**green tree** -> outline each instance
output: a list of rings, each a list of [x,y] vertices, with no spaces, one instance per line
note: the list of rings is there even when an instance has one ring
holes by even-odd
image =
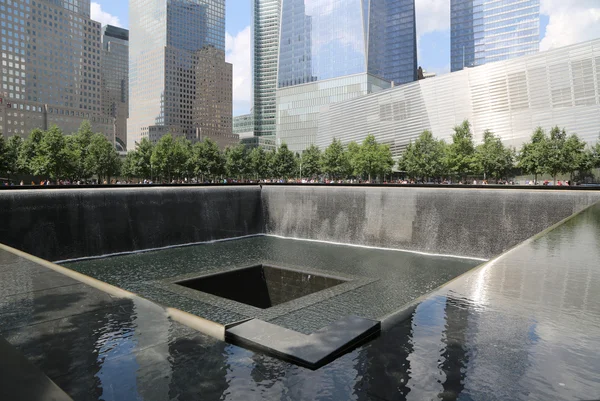
[[[37,147],[37,151],[30,164],[31,172],[35,175],[49,177],[53,180],[58,180],[66,177],[72,169],[75,162],[72,157],[72,154],[68,151],[66,138],[62,131],[56,125],[47,130],[43,135]]]
[[[567,167],[567,171],[570,175],[570,180],[573,180],[575,171],[581,171],[588,168],[588,157],[589,155],[585,153],[586,143],[579,138],[576,134],[572,134],[566,139],[564,146],[564,153],[565,163]]]
[[[133,176],[144,179],[148,178],[153,179],[152,159],[152,155],[154,151],[154,146],[147,138],[143,138],[137,145],[135,150],[129,153],[133,154],[131,163],[131,172]]]
[[[110,183],[111,178],[119,175],[121,164],[118,154],[114,147],[103,135],[98,133],[93,135],[87,150],[86,166],[85,168],[97,175],[99,183],[105,180]]]
[[[249,170],[254,177],[258,180],[261,178],[266,178],[268,171],[268,162],[266,153],[262,147],[254,147],[248,156],[248,162]]]
[[[265,153],[265,176],[269,178],[272,178],[276,176],[276,172],[277,152],[274,148],[273,150],[267,151]]]
[[[343,173],[343,177],[353,176],[352,175],[356,176],[361,174],[357,169],[359,161],[359,157],[361,148],[361,146],[354,141],[348,143],[346,148],[346,152],[348,163],[347,170]]]
[[[194,174],[192,166],[190,162],[192,151],[191,141],[183,137],[177,137],[173,143],[172,154],[172,174],[178,178],[189,177]]]
[[[522,169],[525,173],[534,175],[534,181],[537,182],[537,176],[544,173],[545,161],[547,157],[547,146],[548,138],[544,130],[539,126],[534,132],[529,142],[523,144],[517,158],[518,162],[518,167]]]
[[[549,174],[553,177],[555,184],[557,175],[561,173],[567,173],[570,169],[570,161],[568,155],[568,149],[566,148],[567,138],[566,130],[555,127],[551,129],[549,138],[547,142],[546,151],[546,157],[544,161],[544,172]]]
[[[462,124],[454,127],[454,133],[452,137],[452,142],[447,148],[447,164],[451,173],[464,179],[466,178],[466,175],[473,173],[476,169],[475,147],[469,121],[465,120]]]
[[[388,145],[378,144],[375,138],[371,133],[365,139],[360,147],[358,154],[355,159],[355,172],[359,175],[368,177],[369,182],[376,177],[380,177],[382,178],[387,174],[391,173],[394,162]]]
[[[19,168],[18,159],[21,149],[23,145],[23,139],[17,135],[13,135],[7,140],[5,161],[6,165],[6,172],[10,180],[10,176],[16,174],[20,172]]]
[[[486,179],[490,176],[498,180],[507,174],[512,169],[514,161],[512,148],[506,148],[499,137],[495,136],[491,131],[487,130],[484,133],[483,143],[477,146],[475,155],[478,168],[478,170],[484,174],[484,179]]]
[[[274,161],[274,170],[275,176],[285,179],[292,177],[297,169],[296,160],[295,156],[293,152],[289,150],[287,144],[283,143],[277,151]]]
[[[44,135],[44,131],[40,129],[33,129],[28,137],[23,143],[20,150],[17,162],[18,170],[23,173],[28,174],[34,174],[32,164],[38,153],[39,146],[42,139]]]
[[[223,154],[219,148],[216,142],[209,138],[205,138],[203,142],[204,144],[203,156],[206,163],[206,175],[210,177],[215,178],[225,173],[225,159]]]
[[[410,178],[422,178],[427,182],[430,178],[442,176],[447,170],[445,163],[445,149],[446,145],[444,141],[435,139],[430,131],[426,130],[419,137],[415,142],[410,142],[403,152],[399,164],[400,170],[405,170]]]
[[[591,149],[592,167],[595,168],[600,168],[600,134],[596,143]]]
[[[173,176],[173,169],[176,163],[174,150],[175,146],[175,141],[170,133],[161,137],[153,149],[151,159],[151,164],[154,174],[157,175],[164,180],[168,180],[170,182]]]
[[[0,176],[3,174],[7,173],[8,167],[8,153],[7,144],[2,134],[0,134]]]
[[[122,163],[121,168],[121,175],[129,179],[135,178],[139,178],[136,173],[135,168],[135,156],[136,158],[135,150],[127,153],[125,158]]]
[[[234,178],[241,180],[247,171],[248,164],[246,158],[246,148],[243,144],[239,144],[236,146],[227,148],[225,152],[225,165],[228,176]]]
[[[85,120],[80,126],[77,132],[73,135],[69,145],[75,159],[73,177],[74,180],[86,179],[92,176],[93,172],[88,169],[87,166],[86,161],[88,157],[88,151],[94,134],[89,121]]]
[[[326,174],[331,178],[335,180],[345,177],[350,174],[351,167],[348,154],[344,149],[340,140],[334,138],[332,144],[327,147],[322,156],[321,164],[322,172]]]
[[[310,178],[312,178],[321,174],[321,157],[322,157],[320,149],[317,146],[313,144],[303,151],[301,156],[300,163],[300,177],[304,176]]]

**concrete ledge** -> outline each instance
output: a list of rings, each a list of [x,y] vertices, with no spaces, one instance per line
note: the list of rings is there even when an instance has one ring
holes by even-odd
[[[348,316],[309,335],[302,334],[258,319],[253,319],[230,328],[226,329],[225,338],[230,343],[262,352],[313,370],[321,367],[357,346],[366,342],[379,334],[380,330],[380,322],[355,316]]]
[[[24,356],[11,345],[4,338],[0,337],[0,354],[2,358],[2,363],[0,363],[0,400],[23,401],[73,401],[70,397],[35,366],[28,361]]]

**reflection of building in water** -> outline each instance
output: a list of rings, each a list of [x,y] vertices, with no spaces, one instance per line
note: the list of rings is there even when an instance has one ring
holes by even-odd
[[[301,151],[316,141],[319,113],[330,104],[354,98],[390,87],[390,82],[403,83],[416,81],[416,45],[414,0],[396,0],[382,1],[350,0],[343,2],[331,0],[289,0],[282,3],[279,48],[277,103],[277,144],[286,143],[292,151]]]
[[[447,298],[445,308],[446,323],[442,341],[445,345],[442,354],[441,370],[445,373],[445,380],[442,384],[444,391],[442,399],[457,399],[465,387],[465,381],[469,362],[468,345],[467,339],[469,328],[470,304],[461,300],[451,298]]]

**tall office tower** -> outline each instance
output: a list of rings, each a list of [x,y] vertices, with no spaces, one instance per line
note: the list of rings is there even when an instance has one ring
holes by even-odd
[[[75,132],[83,120],[90,120],[95,131],[103,132],[109,139],[113,136],[114,129],[111,119],[103,115],[101,101],[101,53],[100,24],[90,19],[90,0],[59,1],[41,0],[3,0],[0,14],[2,57],[0,105],[0,130],[4,136],[20,135],[26,137],[33,128],[47,129],[56,123],[65,133]]]
[[[205,138],[211,138],[223,149],[228,146],[236,145],[239,141],[239,135],[233,134],[232,100],[232,79],[233,65],[225,62],[225,53],[211,46],[207,46],[197,52],[196,75],[196,92],[193,104],[193,119],[195,131],[193,141],[201,141]]]
[[[104,115],[113,117],[115,126],[115,135],[114,142],[117,149],[124,152],[127,148],[127,120],[129,111],[128,106],[128,96],[129,64],[128,60],[129,48],[129,30],[108,25],[102,28],[102,58],[101,75],[102,97],[102,110]]]
[[[183,136],[193,140],[196,136],[195,124],[193,120],[193,109],[196,93],[198,53],[201,49],[212,46],[216,49],[225,52],[225,0],[130,0],[131,25],[130,30],[130,114],[128,121],[128,150],[134,149],[136,145],[144,136],[154,142],[167,133],[177,136]]]
[[[277,104],[277,140],[279,145],[285,142],[291,150],[299,152],[315,142],[319,113],[331,104],[354,98],[390,87],[392,81],[397,85],[417,80],[415,0],[347,0],[343,2],[335,0],[283,0],[282,7],[279,49]]]
[[[451,0],[451,71],[461,70],[466,67],[472,67],[491,62],[503,60],[539,52],[540,18],[540,0]]]
[[[279,27],[279,21],[281,9],[281,0],[254,0],[252,33],[253,45],[252,51],[253,87],[253,98],[254,130],[255,136],[271,136],[275,135],[276,123],[276,100]]]

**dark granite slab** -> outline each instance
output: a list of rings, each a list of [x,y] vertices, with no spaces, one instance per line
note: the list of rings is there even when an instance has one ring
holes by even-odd
[[[70,397],[36,367],[32,364],[20,353],[4,339],[0,336],[0,353],[1,357],[0,368],[0,400],[21,401],[73,401]]]
[[[311,369],[317,369],[327,363],[351,349],[375,337],[380,332],[380,322],[355,316],[349,316],[333,323],[309,335],[304,334],[257,319],[253,319],[230,328],[226,329],[226,339],[231,343],[260,351]]]

